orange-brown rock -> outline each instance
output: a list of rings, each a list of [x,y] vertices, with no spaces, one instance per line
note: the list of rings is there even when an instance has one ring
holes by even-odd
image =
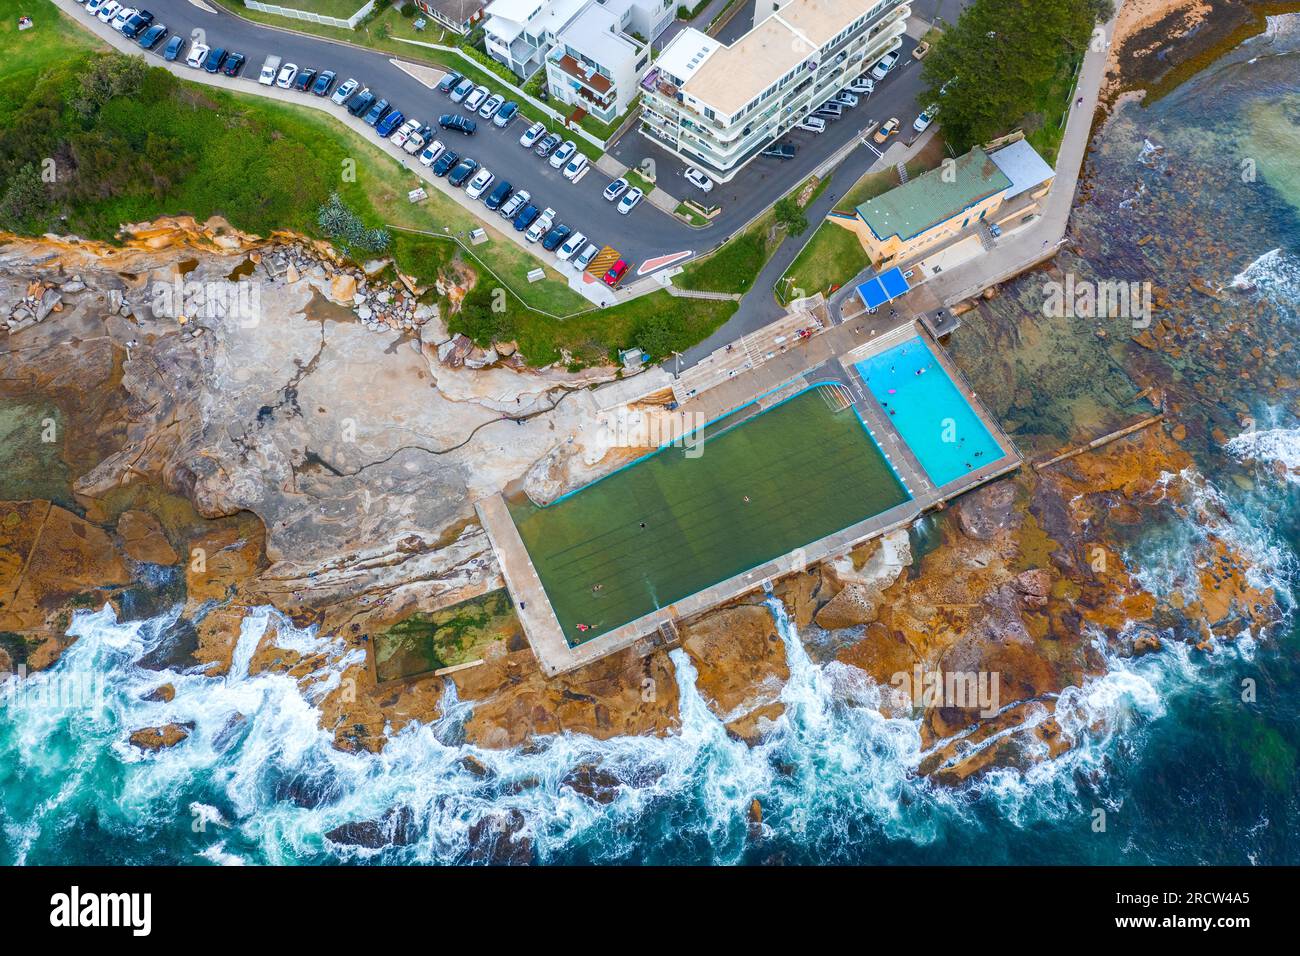
[[[783,713],[785,707],[776,699],[789,675],[785,649],[770,611],[764,605],[738,604],[696,618],[682,627],[682,647],[690,655],[698,673],[697,689],[719,717],[729,718],[728,729],[734,736],[752,743],[761,738],[768,725]]]
[[[148,751],[156,751],[173,747],[187,739],[193,729],[193,724],[168,723],[160,726],[142,728],[131,732],[129,739],[131,744]]]
[[[118,522],[117,531],[123,542],[123,551],[131,559],[142,562],[164,565],[171,565],[177,562],[179,558],[167,538],[157,518],[147,512],[132,510],[123,513]]]

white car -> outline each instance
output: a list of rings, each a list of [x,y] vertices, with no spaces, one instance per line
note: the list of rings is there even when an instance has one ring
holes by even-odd
[[[606,188],[603,193],[604,198],[609,201],[616,201],[628,188],[629,184],[626,179],[620,177],[611,182]]]
[[[122,7],[114,16],[110,24],[115,31],[121,32],[126,23],[139,11],[134,8]]]
[[[358,81],[354,78],[349,78],[337,88],[330,98],[335,105],[341,105],[359,89],[360,85]]]
[[[425,136],[418,132],[413,132],[402,146],[403,151],[411,155],[417,155],[422,149],[426,142]]]
[[[870,72],[871,77],[878,81],[884,80],[886,76],[895,64],[899,58],[899,54],[896,50],[887,54],[878,61],[872,68]]]
[[[928,107],[917,116],[913,124],[913,128],[915,132],[920,133],[924,132],[932,123],[937,112],[938,106],[932,105]]]
[[[588,160],[586,156],[578,152],[568,163],[563,170],[563,175],[565,179],[572,181],[576,179],[588,166]]]
[[[599,250],[598,246],[593,243],[589,243],[581,252],[572,259],[572,264],[580,273],[585,271],[588,266]]]
[[[445,150],[445,146],[439,141],[435,140],[422,151],[419,157],[419,162],[426,166],[431,166]]]
[[[462,104],[464,109],[471,114],[477,111],[489,95],[489,90],[483,86],[477,86],[465,99]]]
[[[507,220],[512,220],[517,212],[531,200],[531,194],[526,190],[518,190],[509,197],[499,210],[500,215]]]
[[[85,14],[92,16],[97,16],[100,10],[105,4],[107,0],[87,0],[85,7]]]
[[[580,232],[575,231],[559,248],[556,253],[558,261],[568,261],[578,250],[582,249],[587,240],[586,236]]]
[[[854,93],[844,90],[837,94],[834,101],[845,107],[851,108],[856,107],[859,103],[859,98]]]
[[[408,139],[420,128],[421,124],[419,120],[411,118],[405,121],[399,129],[392,133],[389,138],[391,143],[396,146],[400,147],[404,146]]]
[[[706,193],[710,192],[714,187],[714,183],[707,175],[697,168],[692,166],[687,168],[684,175],[687,180],[701,190]]]
[[[491,119],[505,102],[504,97],[499,94],[492,94],[479,110],[480,117],[487,119]]]
[[[853,93],[869,95],[874,92],[874,81],[868,76],[864,74],[848,85],[847,89]]]
[[[187,65],[193,68],[198,69],[202,68],[204,62],[211,48],[204,44],[194,44],[191,48],[190,52],[186,59]]]
[[[524,237],[530,242],[537,242],[553,225],[556,212],[553,208],[547,207],[528,229]]]
[[[617,211],[621,214],[627,215],[640,201],[645,193],[639,187],[631,187],[626,192],[618,202]]]
[[[577,149],[575,141],[567,140],[549,157],[549,163],[552,168],[559,169],[568,161]]]
[[[485,168],[481,168],[471,179],[466,187],[466,193],[470,199],[479,199],[487,189],[495,182],[496,177],[489,171]]]
[[[814,116],[807,116],[795,126],[800,129],[812,132],[819,134],[825,131],[827,125],[825,120]]]
[[[518,143],[525,148],[532,148],[546,132],[546,126],[541,122],[536,122],[521,135]]]
[[[108,2],[103,4],[99,9],[96,15],[101,22],[110,23],[117,13],[121,8],[121,4],[114,0],[108,0]]]
[[[296,64],[290,63],[286,63],[280,70],[276,80],[276,86],[280,88],[287,89],[291,86],[298,73],[298,68]]]

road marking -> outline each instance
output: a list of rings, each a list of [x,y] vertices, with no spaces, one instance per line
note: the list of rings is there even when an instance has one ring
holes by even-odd
[[[188,0],[189,3],[194,6],[207,13],[216,15],[217,11],[202,0]]]
[[[693,251],[683,251],[651,258],[641,263],[637,270],[637,276],[645,275],[693,255]]]
[[[428,88],[433,89],[441,78],[446,75],[446,71],[413,63],[391,57],[388,62],[404,72],[420,83]]]

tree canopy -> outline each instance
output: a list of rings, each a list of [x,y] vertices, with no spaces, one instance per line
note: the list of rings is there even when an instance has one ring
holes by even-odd
[[[1046,91],[1061,72],[1072,69],[1085,52],[1097,17],[1108,16],[1109,0],[975,0],[952,26],[942,33],[922,68],[931,102],[939,104],[945,136],[950,146],[958,153],[1010,131],[1036,111]]]

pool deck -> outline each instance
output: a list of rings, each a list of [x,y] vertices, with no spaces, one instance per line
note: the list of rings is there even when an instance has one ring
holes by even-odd
[[[572,648],[568,643],[503,496],[498,495],[476,501],[477,514],[490,539],[530,646],[547,677],[572,671],[608,655],[633,647],[640,654],[677,643],[677,622],[766,587],[778,579],[844,553],[873,538],[907,526],[928,510],[944,507],[950,499],[1020,467],[1024,459],[942,347],[914,320],[873,321],[873,328],[846,323],[830,327],[808,339],[789,343],[788,330],[805,319],[788,317],[773,332],[789,346],[762,354],[760,362],[736,356],[737,363],[752,363],[733,374],[709,372],[714,382],[682,403],[683,412],[713,420],[752,403],[766,404],[817,382],[846,387],[856,411],[912,497],[905,502],[749,570],[733,576]],[[1005,453],[999,458],[943,486],[935,487],[914,455],[862,381],[855,364],[918,335],[925,340],[949,376]]]

